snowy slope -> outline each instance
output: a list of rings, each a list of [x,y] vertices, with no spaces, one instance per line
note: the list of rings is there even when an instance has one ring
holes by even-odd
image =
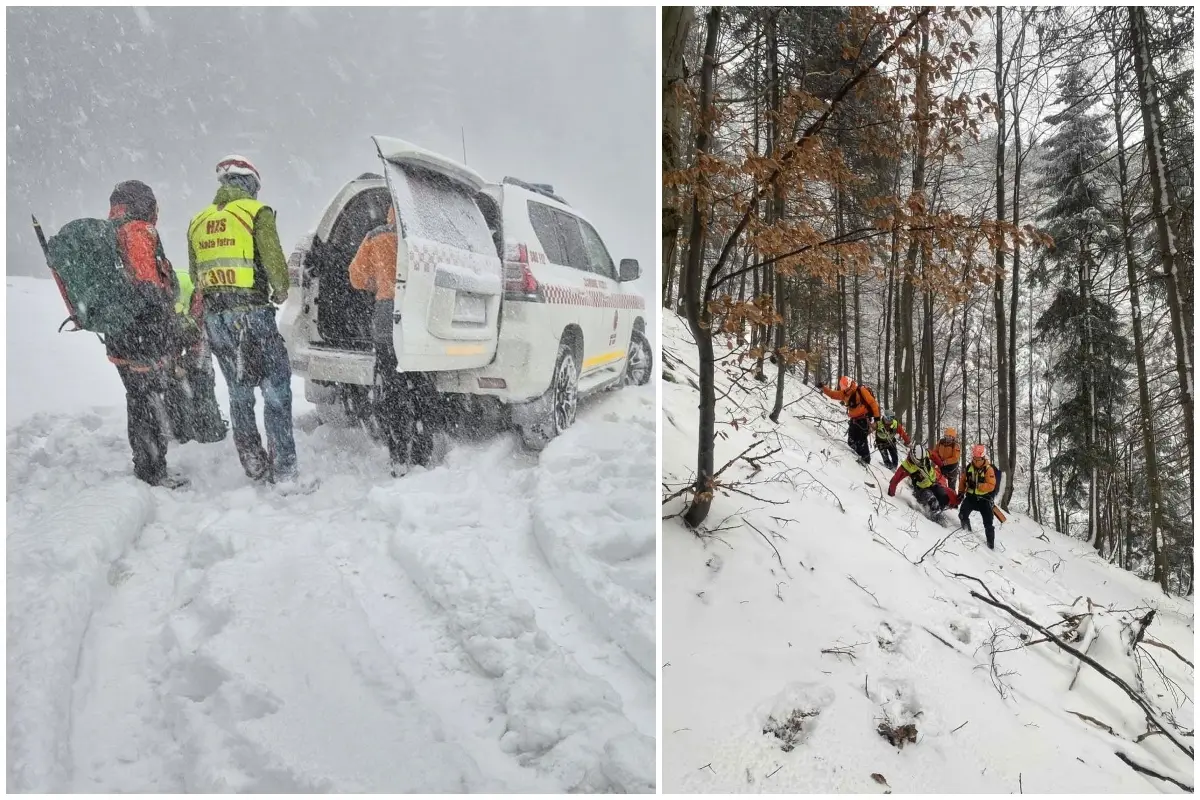
[[[739,363],[731,356],[717,366],[718,414],[717,468],[760,440],[752,454],[780,448],[755,471],[744,459],[729,467],[720,479],[743,492],[719,491],[701,537],[686,529],[677,518],[663,523],[663,790],[667,792],[1179,792],[1174,785],[1134,772],[1115,753],[1192,786],[1193,762],[1160,733],[1135,742],[1148,728],[1143,714],[1128,697],[1089,666],[1072,683],[1079,662],[971,593],[985,594],[976,577],[1001,601],[1045,626],[1062,622],[1059,612],[1106,608],[1082,620],[1075,645],[1133,685],[1139,676],[1159,713],[1190,733],[1194,726],[1193,670],[1168,650],[1145,643],[1127,656],[1122,623],[1157,608],[1146,635],[1194,662],[1194,609],[1191,601],[1163,596],[1154,585],[1101,561],[1083,542],[1067,539],[1015,514],[997,532],[997,551],[987,551],[977,516],[974,534],[940,526],[919,515],[907,487],[887,498],[888,476],[876,456],[871,475],[856,463],[845,441],[844,410],[812,389],[791,382],[779,427],[766,420],[776,389],[742,375],[733,387]],[[695,348],[684,321],[668,313],[664,323],[663,441],[665,489],[674,491],[693,475],[698,398]],[[901,748],[883,739],[879,725],[900,729]],[[682,499],[664,505],[663,516],[682,510]],[[1074,714],[1083,714],[1112,729],[1108,732]],[[1189,749],[1193,738],[1175,733]]]
[[[387,477],[386,453],[359,431],[319,426],[294,383],[300,469],[321,474],[322,486],[313,496],[285,498],[246,482],[231,442],[171,446],[169,464],[193,480],[186,490],[147,489],[132,478],[121,386],[94,337],[53,333],[62,313],[51,281],[8,278],[7,574],[8,791],[394,791],[653,791],[655,682],[645,655],[654,648],[654,386],[605,394],[582,408],[579,423],[537,457],[524,453],[509,433],[456,443],[440,466],[396,480]],[[225,407],[227,391],[218,379],[217,397]]]

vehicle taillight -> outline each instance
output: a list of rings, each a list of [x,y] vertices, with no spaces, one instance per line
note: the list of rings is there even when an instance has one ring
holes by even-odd
[[[509,254],[509,258],[505,265],[505,292],[508,297],[517,299],[534,300],[540,299],[539,285],[529,266],[530,261],[527,247],[523,244],[518,244]]]

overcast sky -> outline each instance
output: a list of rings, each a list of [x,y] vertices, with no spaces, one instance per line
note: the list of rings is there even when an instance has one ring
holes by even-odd
[[[492,181],[507,175],[549,184],[595,223],[616,258],[633,257],[652,275],[657,251],[658,123],[655,114],[655,10],[651,8],[239,9],[9,8],[7,14],[7,274],[48,275],[29,222],[32,211],[50,232],[76,217],[107,215],[107,198],[115,182],[136,178],[149,183],[159,199],[161,231],[168,257],[178,266],[186,263],[185,229],[188,219],[211,201],[215,188],[214,163],[229,152],[249,156],[263,175],[260,199],[276,209],[285,253],[316,223],[324,206],[348,179],[378,168],[370,134],[400,137],[461,160],[465,131],[466,163]]]

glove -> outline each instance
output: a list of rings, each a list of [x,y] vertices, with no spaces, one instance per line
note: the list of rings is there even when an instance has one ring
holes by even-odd
[[[822,381],[818,381],[816,385],[816,388],[821,389],[825,388],[826,384]]]
[[[894,497],[895,493],[894,489],[889,488],[888,492],[888,496],[890,497]]]
[[[270,299],[272,303],[276,305],[281,305],[287,300],[287,292],[283,290],[278,289],[272,292]]]

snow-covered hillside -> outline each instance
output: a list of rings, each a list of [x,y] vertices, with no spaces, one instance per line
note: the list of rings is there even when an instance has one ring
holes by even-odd
[[[807,386],[791,383],[780,425],[767,421],[775,383],[760,387],[730,356],[718,364],[717,432],[718,469],[759,440],[750,457],[779,450],[755,463],[735,459],[719,479],[732,489],[719,492],[700,536],[674,518],[663,524],[662,610],[663,792],[921,792],[1008,793],[1180,792],[1174,784],[1138,773],[1117,756],[1191,787],[1194,716],[1194,647],[1194,603],[1162,594],[1155,585],[1101,561],[1088,547],[1014,514],[998,530],[996,551],[986,549],[977,516],[974,534],[940,526],[918,514],[908,488],[887,497],[888,475],[876,457],[870,474],[857,464],[845,441],[844,410]],[[663,329],[663,483],[672,492],[693,475],[698,398],[695,348],[684,321],[668,313]],[[1145,713],[1113,682],[1068,654],[1001,610],[971,595],[971,591],[1010,607],[1061,636],[1148,697],[1171,736],[1148,731]],[[1130,647],[1127,624],[1156,610],[1140,644]],[[681,498],[664,505],[664,516],[683,509]]]
[[[8,790],[113,792],[306,791],[652,791],[655,782],[654,573],[655,394],[652,386],[606,394],[584,405],[578,424],[536,458],[522,451],[512,434],[486,434],[455,444],[441,465],[397,480],[387,477],[386,453],[359,431],[319,426],[294,382],[300,469],[322,476],[322,486],[310,497],[285,497],[246,482],[232,444],[171,446],[168,462],[193,482],[184,490],[149,489],[132,478],[121,383],[91,334],[54,334],[64,312],[50,280],[8,278],[7,559]],[[227,390],[218,378],[217,396],[225,407]]]

